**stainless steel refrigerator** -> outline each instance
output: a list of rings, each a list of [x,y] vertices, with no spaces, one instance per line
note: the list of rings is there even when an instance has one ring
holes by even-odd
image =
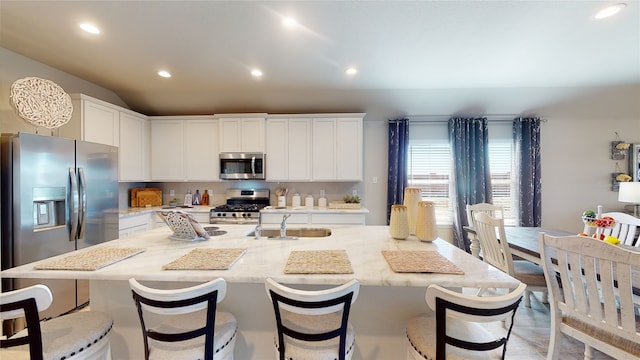
[[[69,252],[117,238],[118,234],[118,151],[116,147],[56,137],[24,133],[12,134],[2,134],[0,145],[1,171],[1,269],[13,267]],[[86,303],[89,299],[88,281],[63,280],[16,279],[2,279],[2,291],[20,288],[41,282],[52,289],[54,300],[52,306],[41,315],[48,318],[60,315]]]

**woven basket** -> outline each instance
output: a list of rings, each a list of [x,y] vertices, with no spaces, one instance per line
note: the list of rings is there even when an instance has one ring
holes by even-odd
[[[332,209],[360,209],[362,204],[358,203],[346,203],[343,201],[333,201],[329,203],[329,208]]]

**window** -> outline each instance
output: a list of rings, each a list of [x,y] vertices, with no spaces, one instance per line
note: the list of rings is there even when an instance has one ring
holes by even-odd
[[[436,208],[436,219],[439,224],[451,224],[453,215],[450,195],[453,191],[451,181],[451,152],[448,140],[447,122],[429,122],[411,124],[408,157],[408,186],[420,188],[423,201],[434,201]],[[515,225],[516,212],[514,199],[515,187],[512,159],[511,123],[507,122],[489,123],[489,141],[488,145],[492,187],[494,204],[504,206],[505,225]]]

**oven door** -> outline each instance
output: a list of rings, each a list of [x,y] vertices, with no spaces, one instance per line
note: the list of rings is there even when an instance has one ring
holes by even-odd
[[[220,159],[220,179],[227,179],[231,180],[244,179],[265,179],[265,155],[260,153],[221,153],[219,157]]]

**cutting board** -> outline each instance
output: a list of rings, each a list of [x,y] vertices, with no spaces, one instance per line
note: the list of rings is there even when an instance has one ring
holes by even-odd
[[[130,193],[131,207],[162,206],[162,190],[159,188],[131,188]]]

